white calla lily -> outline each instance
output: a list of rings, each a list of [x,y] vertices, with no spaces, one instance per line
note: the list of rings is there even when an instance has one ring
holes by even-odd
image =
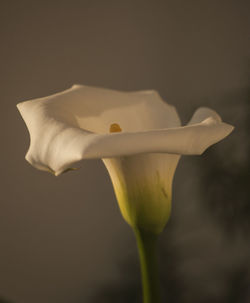
[[[46,97],[19,103],[17,106],[28,128],[30,135],[30,146],[25,158],[36,168],[53,172],[58,175],[70,169],[84,159],[102,158],[111,177],[122,214],[127,222],[132,226],[158,233],[162,230],[170,214],[172,180],[180,155],[194,155],[203,153],[209,146],[223,139],[233,130],[232,126],[222,122],[218,114],[212,110],[205,108],[198,109],[187,126],[182,127],[175,108],[162,101],[158,93],[154,91],[124,92],[78,85],[74,85],[73,87],[65,91]]]

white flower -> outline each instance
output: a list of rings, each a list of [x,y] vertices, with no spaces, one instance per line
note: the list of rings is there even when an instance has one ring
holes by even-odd
[[[223,139],[233,130],[232,126],[222,122],[218,114],[209,108],[199,108],[194,114],[187,126],[181,127],[179,118],[175,108],[164,102],[156,91],[123,92],[79,85],[75,85],[66,91],[46,97],[20,103],[17,106],[28,128],[30,135],[30,146],[26,156],[27,161],[37,168],[43,170],[50,171],[57,175],[72,168],[82,160],[99,158],[103,160],[110,174],[121,211],[126,221],[133,227],[137,227],[157,233],[162,230],[170,214],[172,180],[180,155],[202,154],[209,146]]]

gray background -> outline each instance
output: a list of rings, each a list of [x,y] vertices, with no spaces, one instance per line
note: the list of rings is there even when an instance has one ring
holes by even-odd
[[[166,101],[176,106],[185,124],[196,108],[205,105],[213,108],[228,122],[236,126],[234,134],[210,149],[202,157],[183,157],[177,169],[174,182],[173,209],[172,217],[160,239],[160,259],[163,302],[193,303],[200,302],[250,302],[250,267],[249,226],[250,212],[249,197],[250,165],[248,77],[249,73],[249,1],[188,1],[182,0],[150,1],[17,1],[0,1],[0,66],[1,144],[0,247],[0,294],[2,302],[23,303],[69,303],[140,302],[140,279],[136,248],[132,232],[120,215],[109,178],[101,161],[86,161],[82,169],[57,177],[36,170],[23,160],[29,143],[27,130],[15,106],[19,101],[49,95],[78,83],[123,90],[157,89]]]

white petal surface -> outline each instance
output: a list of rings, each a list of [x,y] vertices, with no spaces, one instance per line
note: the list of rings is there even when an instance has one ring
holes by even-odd
[[[124,218],[131,226],[157,233],[161,232],[165,225],[170,215],[171,210],[172,184],[174,173],[180,157],[179,155],[169,154],[150,153],[148,154],[143,154],[126,157],[121,157],[109,159],[102,159],[110,175],[121,212]]]
[[[220,122],[222,121],[221,117],[213,110],[209,108],[203,107],[201,107],[196,110],[188,124],[189,125],[196,124],[201,122],[207,119],[208,118],[212,118],[219,123]]]
[[[20,109],[22,106],[29,107],[34,106],[48,118],[55,119],[73,127],[76,127],[96,133],[109,133],[109,128],[112,123],[119,123],[123,131],[130,132],[154,129],[176,127],[180,126],[180,121],[176,109],[172,106],[164,102],[156,91],[122,92],[118,91],[79,85],[74,85],[73,87],[65,91],[46,97],[29,101],[19,104]]]
[[[132,155],[144,153],[201,154],[206,148],[224,138],[232,131],[233,127],[218,120],[213,115],[201,122],[184,127],[179,127],[179,119],[174,108],[162,102],[158,94],[153,91],[147,92],[127,93],[81,86],[74,86],[73,88],[61,93],[48,97],[25,102],[18,104],[18,108],[30,132],[30,148],[25,158],[36,167],[43,170],[52,170],[58,175],[82,159],[108,158]],[[119,123],[122,129],[122,133],[108,133],[109,127],[112,123]],[[203,114],[196,114],[197,118],[191,119],[196,122],[201,118]]]

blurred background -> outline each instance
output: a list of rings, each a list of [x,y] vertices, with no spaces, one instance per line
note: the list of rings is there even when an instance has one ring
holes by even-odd
[[[206,106],[213,108],[222,116],[223,120],[235,126],[235,130],[229,137],[212,147],[201,156],[193,157],[182,157],[176,172],[174,183],[172,216],[160,239],[159,248],[161,283],[163,302],[186,303],[250,303],[250,150],[249,53],[249,2],[244,0],[232,1],[183,0],[147,1],[132,0],[120,1],[83,1],[3,1],[0,5],[0,52],[1,164],[0,177],[1,185],[0,208],[0,296],[3,303],[126,303],[141,303],[139,267],[135,241],[132,232],[120,215],[109,178],[101,161],[85,161],[82,169],[57,177],[36,170],[25,161],[24,157],[29,144],[29,137],[24,123],[16,108],[16,102],[49,95],[66,89],[75,83],[97,86],[120,90],[156,89],[166,101],[176,106],[185,125],[197,107]]]

